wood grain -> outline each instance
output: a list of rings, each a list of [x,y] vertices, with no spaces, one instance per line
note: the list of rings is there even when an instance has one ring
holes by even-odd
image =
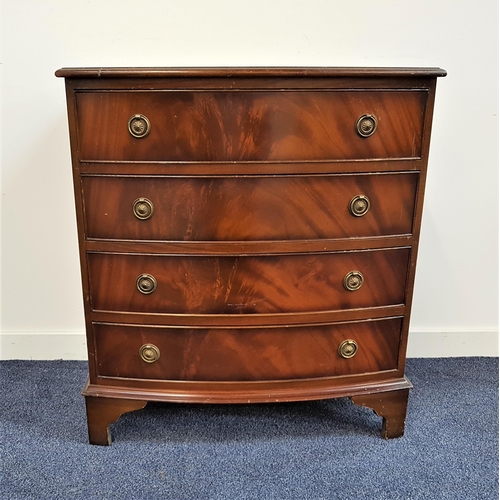
[[[352,397],[354,402],[374,408],[384,419],[384,437],[395,437],[403,433],[409,382],[403,375],[423,204],[436,81],[446,71],[432,68],[68,68],[56,72],[65,77],[89,360],[89,380],[84,389],[91,443],[110,444],[108,425],[123,412],[142,407],[146,401],[241,403]],[[152,124],[150,135],[141,139],[132,138],[126,126],[130,116],[145,114]],[[155,215],[145,222],[133,218],[131,203],[141,197],[152,199]],[[355,194],[367,195],[372,204],[368,215],[355,219],[346,209]],[[378,127],[374,135],[362,139],[355,130],[356,119],[366,113],[376,116]],[[346,272],[360,270],[366,280],[359,291],[349,293],[342,284]],[[155,276],[159,287],[149,296],[136,289],[136,277],[144,272]],[[151,365],[140,360],[139,347],[149,342],[159,346],[161,358]],[[347,338],[356,340],[360,351],[349,361],[337,355],[338,344]]]
[[[80,92],[75,95],[78,112],[79,152],[81,161],[103,160],[134,161],[256,161],[263,160],[284,161],[371,158],[407,158],[420,156],[425,104],[428,93],[424,91],[279,91],[181,92],[177,91],[143,92]],[[151,132],[146,138],[137,139],[131,136],[127,128],[128,119],[135,114],[145,115],[151,123]],[[378,120],[378,129],[370,138],[362,138],[355,131],[356,120],[365,113],[373,114]]]
[[[226,381],[250,381],[324,377],[355,374],[396,369],[400,338],[401,318],[337,324],[324,326],[308,327],[245,329],[185,329],[94,324],[94,329],[99,376],[171,380]],[[154,344],[160,349],[160,358],[155,363],[146,363],[139,357],[139,349],[144,344]],[[358,352],[353,358],[345,359],[338,354],[339,345],[348,338],[358,343]],[[120,348],[116,344],[116,338],[120,338]]]
[[[91,301],[94,310],[163,313],[235,314],[314,311],[371,307],[404,303],[405,282],[410,252],[407,248],[397,249],[342,253],[268,256],[227,256],[215,257],[193,256],[156,256],[89,253],[88,257],[92,295]],[[136,287],[136,278],[143,273],[153,275],[157,282],[157,290],[149,295],[141,294]],[[354,292],[346,290],[343,285],[344,275],[353,270],[360,271],[364,277],[364,283],[360,289]]]
[[[318,239],[411,234],[418,176],[417,172],[403,174],[299,176],[232,177],[216,178],[84,176],[82,180],[85,208],[87,237],[95,239],[163,240],[169,241],[237,241]],[[132,206],[137,198],[146,198],[153,203],[154,211],[151,219],[141,220],[133,215]],[[349,203],[355,195],[366,195],[370,201],[370,210],[362,217],[354,217],[349,210]]]

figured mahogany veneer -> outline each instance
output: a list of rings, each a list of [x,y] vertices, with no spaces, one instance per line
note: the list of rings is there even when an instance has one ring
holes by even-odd
[[[404,303],[405,284],[410,252],[407,248],[326,254],[243,256],[206,257],[202,256],[164,256],[88,253],[90,285],[93,291],[91,302],[93,310],[164,313],[217,314],[300,312],[373,307]],[[153,293],[143,294],[137,290],[136,281],[141,274],[148,274],[156,278],[157,288]],[[361,272],[364,278],[363,285],[356,291],[346,290],[343,283],[344,277],[353,270]]]
[[[323,326],[307,326],[234,329],[208,328],[186,329],[151,326],[137,326],[97,323],[93,325],[98,363],[97,369],[100,377],[122,377],[143,379],[203,381],[251,381],[327,377],[393,370],[397,369],[402,318],[392,318],[359,322],[349,322]],[[144,363],[137,354],[141,346],[150,342],[159,348],[160,357],[156,363]],[[338,356],[338,346],[344,339],[352,339],[358,343],[359,351],[351,360]],[[116,345],[116,337],[121,339],[120,349]]]
[[[355,91],[308,91],[278,90],[262,92],[257,90],[213,92],[158,91],[126,92],[114,90],[106,92],[77,92],[76,97],[80,148],[79,156],[82,161],[258,161],[266,160],[281,161],[375,158],[400,158],[420,156],[424,117],[422,111],[428,95],[425,91],[398,92],[394,91],[359,92]],[[356,134],[354,123],[367,109],[377,116],[379,132],[370,142]],[[147,140],[138,139],[128,134],[127,123],[130,116],[139,113],[147,116],[152,126]],[[107,141],[95,141],[95,137],[107,136]]]
[[[90,443],[111,444],[109,425],[123,413],[143,408],[147,401],[218,403],[242,403],[350,397],[356,404],[371,407],[383,418],[382,436],[389,438],[403,435],[409,387],[404,368],[429,146],[436,77],[447,74],[439,68],[69,68],[55,74],[66,78],[66,85],[89,359],[89,379],[85,388]]]
[[[411,172],[394,174],[295,176],[267,176],[207,178],[161,177],[88,176],[82,177],[87,230],[88,237],[96,239],[165,240],[192,241],[231,241],[319,239],[410,234],[412,230],[418,174]],[[133,214],[132,207],[139,194],[143,198],[151,200],[155,216],[141,221]],[[362,192],[370,201],[370,208],[364,217],[353,217],[349,210],[350,201]]]

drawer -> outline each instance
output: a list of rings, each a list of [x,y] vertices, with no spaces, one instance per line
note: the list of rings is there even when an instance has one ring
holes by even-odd
[[[93,324],[97,371],[100,377],[120,377],[146,379],[207,381],[249,381],[310,378],[362,374],[396,369],[400,344],[401,318],[306,327],[230,329],[189,329],[99,324]],[[351,341],[343,355],[350,355],[356,349],[353,357],[345,358],[340,355],[339,348],[344,341]],[[141,357],[141,347],[145,360]]]
[[[411,234],[412,229],[418,173],[305,176],[242,177],[213,178],[91,176],[82,178],[87,238],[94,239],[113,239],[195,241],[285,240],[358,237]]]
[[[87,257],[92,294],[91,303],[94,310],[157,313],[228,314],[241,314],[321,311],[403,304],[410,249],[406,248],[395,249],[317,254],[250,256],[229,256],[137,255],[89,253]]]
[[[420,157],[427,92],[419,90],[359,90],[333,90],[223,91],[130,91],[76,92],[76,99],[78,120],[79,155],[80,161],[171,161],[175,162],[220,161],[280,161],[335,160]],[[359,121],[360,133],[357,132],[358,120],[366,115],[374,117],[375,122],[370,123]]]

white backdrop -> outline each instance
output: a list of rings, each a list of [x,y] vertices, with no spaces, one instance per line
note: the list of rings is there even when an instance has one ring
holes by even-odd
[[[55,79],[54,70],[64,66],[439,66],[447,70],[449,76],[438,81],[426,198],[411,327],[409,356],[497,355],[498,262],[498,0],[421,0],[417,2],[390,0],[250,0],[144,0],[18,0],[3,3],[2,92],[2,329],[0,358],[76,359],[85,357],[84,328],[63,79]]]

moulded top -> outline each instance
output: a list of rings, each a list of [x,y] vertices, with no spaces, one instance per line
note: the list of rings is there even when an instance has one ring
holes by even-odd
[[[61,68],[55,72],[56,77],[74,78],[129,78],[144,77],[150,78],[175,77],[194,77],[198,78],[209,77],[413,77],[417,76],[440,77],[446,76],[447,72],[439,67],[420,68],[409,67],[397,68],[365,67],[203,67],[191,67],[161,68],[157,67],[103,68]]]

